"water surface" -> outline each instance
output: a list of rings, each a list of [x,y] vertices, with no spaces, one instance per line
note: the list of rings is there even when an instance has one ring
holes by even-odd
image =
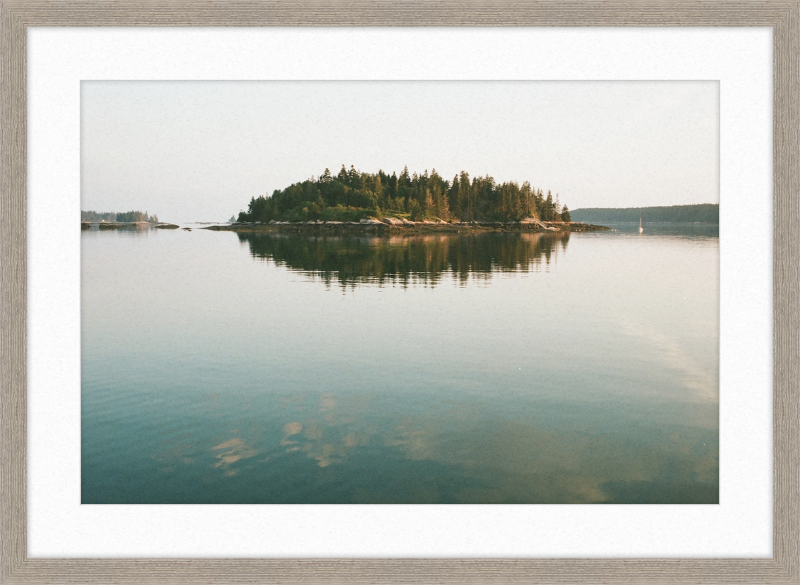
[[[715,232],[684,230],[660,231],[647,228],[643,236],[627,229],[604,233],[444,235],[416,237],[313,237],[185,230],[83,231],[82,236],[82,502],[91,503],[712,503],[718,502],[718,286],[719,246]]]

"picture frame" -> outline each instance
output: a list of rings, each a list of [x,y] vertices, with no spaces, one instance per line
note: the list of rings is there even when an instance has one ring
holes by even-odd
[[[433,2],[201,2],[191,3],[79,2],[44,2],[5,2],[0,9],[2,126],[0,190],[0,429],[0,581],[7,583],[115,582],[356,583],[608,582],[721,583],[797,583],[800,579],[798,529],[798,400],[798,267],[799,208],[797,194],[800,157],[798,77],[800,7],[797,2],[688,2],[677,5],[652,2],[625,3],[609,2]],[[26,29],[36,26],[268,26],[759,26],[773,29],[773,156],[774,160],[773,251],[773,557],[769,559],[43,559],[27,557],[26,463],[27,459],[26,362],[27,342],[26,217]]]

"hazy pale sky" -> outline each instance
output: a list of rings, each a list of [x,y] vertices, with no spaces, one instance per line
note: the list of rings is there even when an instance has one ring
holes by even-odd
[[[491,174],[498,182],[513,180],[555,192],[572,209],[587,207],[629,207],[719,202],[719,86],[717,82],[359,82],[200,81],[196,82],[87,81],[81,83],[81,209],[99,211],[147,210],[165,221],[224,221],[245,208],[251,197],[266,194],[345,164],[367,172],[401,172],[406,164],[411,173],[434,169],[448,180],[463,169],[473,176]]]

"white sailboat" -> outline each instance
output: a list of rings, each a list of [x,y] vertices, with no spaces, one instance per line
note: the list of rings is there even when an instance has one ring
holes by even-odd
[[[643,233],[643,230],[641,217],[640,216],[639,230],[638,230],[640,234]]]

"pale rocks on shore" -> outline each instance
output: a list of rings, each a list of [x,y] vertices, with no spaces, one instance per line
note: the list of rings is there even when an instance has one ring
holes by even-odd
[[[304,230],[310,228],[322,228],[326,230],[365,230],[382,232],[387,230],[435,232],[460,233],[478,231],[517,231],[578,232],[607,230],[607,227],[575,222],[545,222],[534,217],[530,217],[515,221],[446,221],[439,219],[430,219],[414,221],[405,218],[385,217],[379,220],[373,216],[355,221],[334,221],[312,220],[295,222],[271,220],[267,222],[236,222],[222,226],[210,226],[203,229],[242,231],[287,227],[296,230]]]

